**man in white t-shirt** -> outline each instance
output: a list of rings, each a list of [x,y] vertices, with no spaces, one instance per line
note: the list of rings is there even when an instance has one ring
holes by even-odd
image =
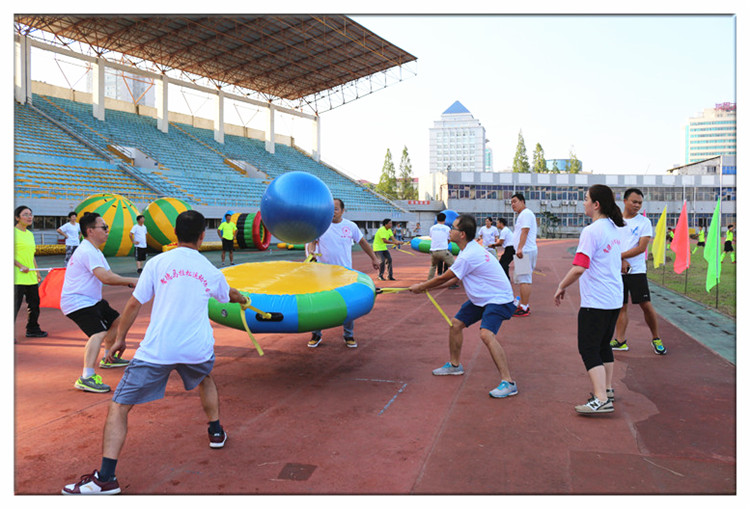
[[[495,246],[499,238],[499,230],[494,226],[492,217],[487,217],[485,220],[485,225],[480,228],[478,232],[478,236],[482,242],[482,246],[496,258],[497,258],[497,253]]]
[[[451,266],[455,261],[450,249],[450,242],[449,238],[451,229],[449,226],[445,225],[446,215],[441,212],[436,215],[437,223],[430,228],[430,245],[431,265],[428,274],[428,279],[432,279],[439,264],[443,263],[445,269]]]
[[[147,249],[147,228],[145,225],[145,217],[142,215],[138,215],[136,219],[137,223],[131,229],[130,234],[129,232],[130,239],[134,246],[134,253],[138,274],[142,273],[142,266],[146,259]]]
[[[623,215],[626,225],[622,230],[622,262],[623,268],[624,302],[619,314],[615,335],[610,344],[614,351],[625,351],[629,349],[625,336],[625,332],[628,325],[628,295],[630,295],[633,304],[639,304],[652,336],[652,348],[657,355],[665,355],[667,351],[659,337],[658,316],[650,301],[650,293],[647,276],[647,257],[646,250],[653,234],[651,222],[647,217],[639,213],[643,203],[643,192],[635,187],[625,190],[624,197]]]
[[[450,360],[443,366],[432,371],[434,375],[462,375],[464,371],[460,361],[461,350],[463,342],[463,329],[481,320],[479,335],[488,349],[501,378],[500,384],[489,392],[491,397],[500,398],[516,395],[518,392],[516,384],[511,375],[506,355],[496,337],[502,322],[512,317],[516,307],[511,284],[495,258],[485,250],[474,240],[476,232],[476,221],[472,215],[459,215],[453,224],[450,240],[456,243],[461,250],[453,265],[440,276],[411,286],[410,291],[414,293],[421,293],[431,288],[444,287],[461,280],[469,300],[463,304],[460,310],[452,319],[449,334],[449,344]]]
[[[361,231],[354,222],[342,217],[345,209],[343,199],[334,198],[334,214],[331,225],[321,237],[306,246],[306,250],[312,253],[319,253],[318,262],[341,266],[352,269],[352,245],[356,242],[371,259],[374,270],[379,270],[380,263],[371,246],[363,236]],[[350,348],[357,348],[357,343],[353,335],[354,320],[343,323],[343,335],[346,346]],[[322,332],[318,330],[312,333],[312,337],[308,342],[308,347],[313,348],[317,347],[322,340]]]
[[[102,298],[102,284],[134,287],[138,279],[119,276],[111,271],[107,261],[99,247],[106,243],[109,233],[109,228],[98,213],[87,213],[81,218],[80,225],[84,239],[69,261],[66,270],[60,301],[61,311],[78,325],[88,338],[84,353],[84,366],[82,376],[77,379],[74,385],[78,390],[101,393],[110,391],[110,387],[102,382],[101,377],[95,373],[95,365],[103,341],[105,346],[105,354],[99,364],[100,368],[113,368],[126,366],[129,362],[117,356],[108,362],[107,358],[114,340],[119,320],[119,313],[110,307],[107,301]]]
[[[137,285],[123,312],[111,355],[124,352],[126,347],[125,338],[143,305],[153,300],[149,324],[144,337],[116,389],[110,404],[104,430],[101,468],[81,478],[79,482],[65,486],[62,494],[113,494],[121,492],[115,473],[118,458],[126,438],[128,415],[133,406],[163,398],[170,373],[176,369],[186,390],[199,389],[202,407],[208,418],[209,447],[216,449],[222,448],[228,437],[220,423],[218,389],[211,373],[214,365],[214,338],[207,311],[208,303],[211,296],[221,303],[232,302],[241,304],[244,309],[250,303],[246,296],[229,286],[224,275],[198,251],[205,237],[206,220],[199,211],[190,210],[181,213],[176,220],[175,231],[178,241],[177,248],[156,256],[147,264]]]
[[[520,303],[514,316],[529,316],[530,311],[529,307],[533,272],[536,266],[537,258],[537,246],[536,242],[537,230],[537,225],[534,213],[526,207],[525,198],[522,193],[515,193],[511,199],[511,207],[517,214],[513,235],[513,241],[515,252],[515,257],[519,259],[528,258],[529,271],[519,275],[517,268],[518,264],[514,264],[514,282],[520,286]]]
[[[71,212],[67,215],[69,221],[57,229],[57,233],[65,237],[66,252],[64,262],[65,266],[67,266],[68,262],[73,254],[80,244],[80,237],[81,233],[80,226],[77,222],[77,215],[75,212]]]

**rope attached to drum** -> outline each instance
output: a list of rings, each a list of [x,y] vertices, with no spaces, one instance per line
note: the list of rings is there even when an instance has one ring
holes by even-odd
[[[432,303],[443,317],[444,317],[450,327],[452,325],[449,318],[429,292],[430,291],[425,290],[424,292]],[[379,294],[384,293],[396,293],[409,290],[409,288],[378,288],[375,292]]]

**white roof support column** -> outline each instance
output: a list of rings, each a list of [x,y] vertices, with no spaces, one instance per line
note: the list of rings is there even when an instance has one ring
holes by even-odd
[[[31,62],[30,58],[31,46],[27,37],[17,37],[15,41],[15,56],[14,89],[15,100],[20,103],[24,104],[31,101],[32,94],[31,87]]]
[[[316,162],[320,162],[320,134],[321,130],[320,123],[320,118],[317,113],[312,123],[313,134],[312,143],[312,157]]]
[[[92,83],[92,102],[93,116],[100,121],[105,121],[105,64],[103,59],[97,58],[93,64]]]
[[[156,92],[155,96],[157,111],[157,127],[161,132],[166,133],[168,132],[168,126],[169,122],[168,115],[168,91],[169,79],[166,75],[162,75],[161,78],[156,80]]]
[[[220,89],[214,98],[215,102],[214,134],[214,140],[220,144],[224,144],[224,136],[225,132],[224,127],[224,92]]]
[[[268,153],[275,154],[275,107],[270,101],[268,105],[267,122],[267,126],[265,132],[265,148]]]

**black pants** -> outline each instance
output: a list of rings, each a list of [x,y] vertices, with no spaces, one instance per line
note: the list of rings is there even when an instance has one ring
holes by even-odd
[[[25,297],[28,309],[28,316],[26,328],[27,333],[32,332],[40,332],[40,327],[38,321],[40,313],[40,299],[38,291],[39,287],[38,283],[33,285],[15,285],[15,290],[14,294],[15,302],[15,308],[14,321],[17,316],[21,306],[22,301]]]
[[[614,333],[620,309],[608,310],[592,308],[580,308],[578,315],[578,349],[587,371],[604,363],[615,362],[610,343]]]
[[[514,246],[507,246],[504,251],[499,260],[499,264],[500,263],[507,277],[509,278],[509,266],[513,259],[515,252]]]
[[[379,277],[383,277],[386,264],[388,268],[388,277],[391,278],[393,277],[392,258],[388,249],[383,251],[377,251],[380,261]]]

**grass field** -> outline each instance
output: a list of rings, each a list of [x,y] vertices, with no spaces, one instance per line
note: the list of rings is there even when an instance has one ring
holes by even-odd
[[[673,291],[684,295],[709,307],[716,309],[720,312],[736,319],[736,264],[731,263],[731,259],[728,255],[722,264],[720,278],[718,286],[718,309],[717,305],[717,290],[715,286],[708,294],[705,287],[707,268],[707,263],[703,257],[702,246],[691,257],[691,263],[685,274],[676,274],[673,269],[674,253],[670,251],[667,252],[667,263],[654,270],[652,256],[649,252],[648,275],[650,280]]]

